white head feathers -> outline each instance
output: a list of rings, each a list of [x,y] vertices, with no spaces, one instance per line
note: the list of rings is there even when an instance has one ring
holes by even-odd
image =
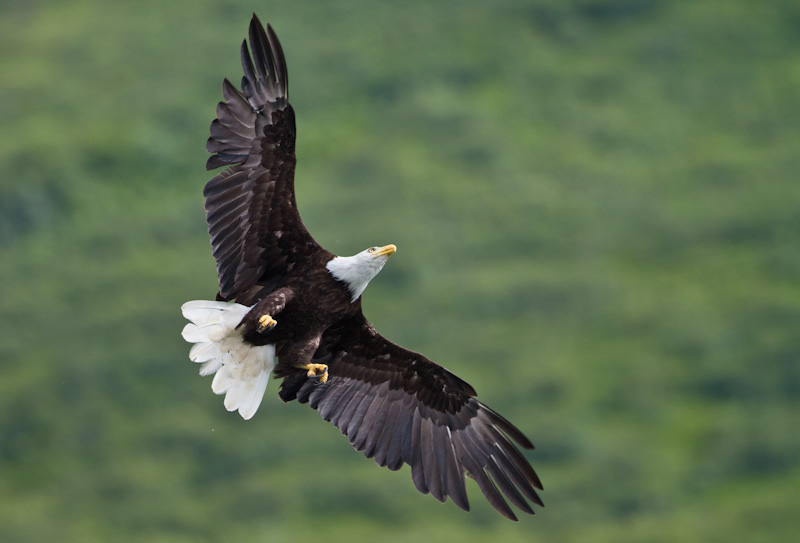
[[[372,247],[355,255],[347,257],[337,256],[327,263],[327,268],[336,279],[345,283],[353,296],[352,301],[356,300],[363,292],[369,283],[381,270],[390,256],[397,250],[394,244],[381,247]]]

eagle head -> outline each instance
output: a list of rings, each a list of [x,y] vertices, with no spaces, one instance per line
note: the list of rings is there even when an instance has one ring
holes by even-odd
[[[355,255],[346,257],[338,256],[329,261],[326,266],[334,278],[345,283],[352,295],[352,301],[358,299],[368,284],[381,270],[390,256],[398,250],[395,245],[391,244],[381,247],[377,246],[369,248]]]

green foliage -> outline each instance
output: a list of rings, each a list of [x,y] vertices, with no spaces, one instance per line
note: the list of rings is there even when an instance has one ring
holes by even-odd
[[[411,2],[152,2],[71,0],[63,2],[6,2],[0,10],[0,123],[0,251],[0,323],[0,523],[4,541],[31,541],[396,541],[790,541],[798,530],[800,383],[799,143],[800,9],[793,1],[542,0]],[[298,115],[298,201],[309,228],[322,244],[343,255],[372,244],[397,243],[399,252],[366,292],[365,312],[383,334],[438,361],[476,386],[481,398],[520,426],[539,447],[530,457],[545,483],[546,510],[515,525],[497,516],[470,482],[471,514],[415,492],[407,470],[393,474],[360,457],[336,431],[305,406],[281,404],[273,381],[257,417],[247,422],[227,412],[188,358],[178,306],[185,300],[214,296],[216,280],[203,217],[204,143],[223,77],[239,80],[238,51],[252,9],[275,26],[288,57],[292,100]]]

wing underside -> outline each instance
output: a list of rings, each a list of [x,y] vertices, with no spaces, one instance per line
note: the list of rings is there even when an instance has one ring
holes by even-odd
[[[535,489],[543,489],[540,480],[514,441],[522,448],[534,448],[529,440],[507,420],[477,400],[473,388],[453,374],[422,356],[393,344],[378,334],[364,320],[357,332],[345,335],[320,358],[314,361],[328,364],[330,376],[326,384],[299,374],[287,377],[282,385],[281,396],[284,400],[296,399],[302,403],[307,403],[348,437],[355,449],[376,460],[379,465],[398,471],[404,463],[410,466],[413,482],[421,493],[430,493],[442,503],[449,497],[462,509],[469,510],[464,476],[473,478],[492,506],[506,518],[517,520],[507,500],[526,513],[534,514],[531,503],[544,506]]]
[[[224,100],[217,105],[217,117],[211,125],[207,148],[212,154],[207,163],[207,169],[230,166],[208,182],[204,190],[207,221],[218,272],[221,299],[228,300],[239,298],[255,285],[270,286],[275,284],[294,263],[321,249],[306,230],[298,213],[294,194],[295,146],[296,129],[293,110],[288,102],[288,83],[286,65],[281,46],[271,27],[264,28],[254,15],[249,28],[250,50],[244,41],[241,50],[243,71],[242,90],[237,90],[226,78],[222,88]]]

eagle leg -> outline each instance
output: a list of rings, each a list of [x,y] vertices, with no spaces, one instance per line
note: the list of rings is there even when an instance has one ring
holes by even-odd
[[[307,375],[309,377],[320,377],[321,382],[324,383],[328,380],[328,366],[324,364],[310,363],[298,367],[301,369],[308,370]]]
[[[277,325],[277,321],[268,314],[263,314],[258,320],[256,331],[261,334],[265,333],[273,328]]]
[[[285,309],[286,305],[294,298],[294,292],[289,288],[284,287],[273,292],[268,295],[252,307],[246,318],[239,323],[239,327],[245,324],[247,330],[255,320],[255,328],[257,333],[263,334],[271,330],[277,325],[277,321],[272,317]]]

